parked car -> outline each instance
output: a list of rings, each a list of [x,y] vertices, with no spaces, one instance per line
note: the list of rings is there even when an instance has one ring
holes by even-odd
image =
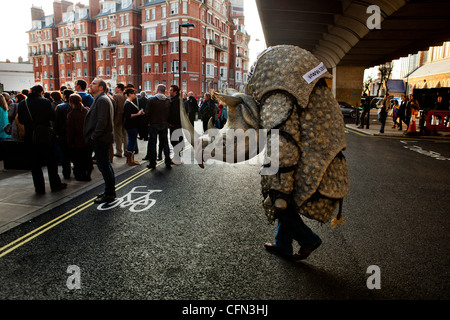
[[[342,113],[344,117],[349,117],[353,119],[355,119],[360,111],[362,110],[361,108],[357,108],[345,102],[341,101],[338,102]]]

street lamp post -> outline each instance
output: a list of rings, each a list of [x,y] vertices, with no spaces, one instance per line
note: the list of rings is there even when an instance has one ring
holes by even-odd
[[[178,46],[179,54],[179,76],[179,87],[181,92],[182,90],[182,82],[181,78],[182,68],[181,49],[182,48],[181,39],[181,28],[184,27],[195,27],[195,25],[191,23],[186,23],[184,24],[180,24],[179,27],[179,48]]]

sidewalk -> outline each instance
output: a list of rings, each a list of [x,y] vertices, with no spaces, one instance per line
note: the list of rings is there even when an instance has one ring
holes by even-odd
[[[344,126],[347,128],[367,135],[381,137],[398,137],[423,139],[438,140],[446,140],[450,141],[450,132],[439,132],[439,135],[420,135],[419,122],[420,121],[416,120],[416,133],[407,133],[407,129],[404,123],[401,131],[396,128],[392,128],[393,124],[392,116],[387,118],[384,133],[379,133],[381,125],[377,118],[377,114],[376,110],[371,110],[370,116],[370,120],[369,129],[365,128],[363,129],[359,128],[356,124],[352,123],[348,123]]]
[[[61,168],[59,167],[60,176],[63,182],[67,183],[67,188],[54,194],[50,190],[46,168],[43,168],[44,176],[46,183],[46,195],[37,195],[34,190],[31,172],[27,170],[5,170],[3,161],[0,161],[0,234],[23,223],[68,201],[104,183],[101,174],[95,165],[91,176],[92,180],[89,182],[76,181],[72,174],[72,179],[63,179],[61,172]],[[136,167],[126,165],[126,157],[115,157],[112,164],[116,177]],[[144,169],[148,161],[140,161],[145,156],[147,149],[147,142],[142,140],[138,140],[140,153],[134,158],[141,163],[141,168]]]

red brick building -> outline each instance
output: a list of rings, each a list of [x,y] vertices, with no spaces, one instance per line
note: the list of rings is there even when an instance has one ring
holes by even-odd
[[[219,91],[229,87],[244,91],[248,72],[248,47],[249,37],[244,28],[243,6],[240,0],[89,0],[89,5],[75,4],[64,0],[54,1],[54,14],[46,17],[42,9],[32,7],[33,28],[29,32],[29,57],[33,60],[36,83],[42,84],[46,90],[57,90],[62,84],[73,88],[75,79],[83,79],[89,83],[96,77],[103,78],[112,89],[119,83],[132,84],[138,89],[153,95],[158,84],[178,84],[184,92],[191,91],[199,95],[212,89]],[[188,24],[192,27],[179,27]]]

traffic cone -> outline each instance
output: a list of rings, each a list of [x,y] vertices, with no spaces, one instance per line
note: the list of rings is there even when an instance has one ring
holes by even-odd
[[[410,124],[407,131],[408,133],[412,133],[416,132],[416,129],[415,116],[412,116],[411,119]]]

